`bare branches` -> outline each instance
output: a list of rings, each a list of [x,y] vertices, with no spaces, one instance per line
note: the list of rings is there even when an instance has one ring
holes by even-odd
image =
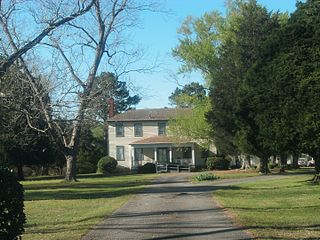
[[[95,4],[97,0],[92,0],[87,6],[80,9],[76,12],[72,14],[57,21],[52,21],[49,25],[49,26],[42,30],[42,32],[36,36],[33,40],[30,41],[21,48],[16,51],[4,61],[0,64],[0,76],[3,75],[6,70],[20,57],[32,48],[41,42],[43,38],[47,36],[55,29],[71,21],[89,11],[94,4]],[[8,14],[6,12],[5,15],[1,14],[0,17],[0,22],[2,25],[6,24],[8,18]]]
[[[51,38],[51,39],[53,43],[54,44],[50,44],[46,43],[44,44],[53,47],[58,50],[65,61],[70,72],[75,81],[84,89],[86,88],[86,86],[84,82],[79,78],[75,72],[75,71],[71,63],[67,57],[59,44],[56,40]]]

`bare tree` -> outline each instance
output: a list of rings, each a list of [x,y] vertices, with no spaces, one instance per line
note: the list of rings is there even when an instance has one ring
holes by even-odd
[[[132,71],[140,71],[152,68],[146,67],[134,67],[137,60],[141,59],[141,52],[129,45],[124,30],[137,25],[137,14],[141,11],[154,9],[154,5],[149,1],[119,0],[98,0],[90,2],[85,6],[78,1],[74,3],[79,9],[78,17],[68,20],[64,18],[64,23],[57,26],[55,31],[46,32],[47,38],[39,44],[41,40],[26,48],[22,40],[24,32],[18,32],[19,26],[15,21],[9,21],[14,14],[7,14],[5,20],[0,21],[10,47],[2,46],[3,52],[11,51],[17,63],[22,66],[34,95],[39,102],[39,108],[45,119],[47,126],[43,129],[39,129],[32,124],[32,119],[27,120],[30,128],[41,132],[51,134],[57,142],[66,159],[67,168],[65,180],[70,181],[76,180],[76,158],[78,151],[81,127],[85,120],[86,113],[91,101],[97,97],[101,92],[95,92],[93,87],[99,67],[109,71],[116,72],[120,75]],[[45,0],[46,6],[45,10],[49,12],[51,16],[55,15],[60,18],[60,12],[64,15],[75,7],[67,1]],[[47,89],[39,89],[37,81],[42,78],[35,77],[40,71],[32,67],[31,61],[33,55],[38,59],[41,58],[47,68],[43,72],[51,79]],[[48,22],[48,12],[31,11],[33,19],[40,23]],[[51,89],[51,100],[49,106],[44,98]],[[38,43],[38,47],[23,56],[26,51],[21,49],[30,49]],[[3,69],[7,68],[13,60],[7,61],[7,65],[3,63]],[[92,2],[93,7],[87,10]],[[82,11],[88,11],[88,14],[83,14]],[[17,11],[13,8],[12,12]]]

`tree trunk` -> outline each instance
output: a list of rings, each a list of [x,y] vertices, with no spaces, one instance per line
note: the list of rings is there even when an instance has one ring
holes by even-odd
[[[318,176],[320,173],[320,158],[316,156],[314,159],[315,163],[315,172]]]
[[[70,182],[71,181],[77,181],[76,176],[76,154],[69,154],[65,156],[66,160],[66,167],[65,180]]]
[[[42,165],[41,168],[41,176],[44,176],[49,175],[49,169],[47,165]]]
[[[298,153],[294,153],[293,155],[292,168],[294,169],[298,169],[299,167],[298,163],[299,155]]]
[[[287,155],[285,154],[281,154],[280,157],[280,173],[284,173],[285,172],[285,168],[287,164]]]
[[[259,172],[262,174],[266,174],[270,173],[270,171],[268,165],[268,157],[264,157],[260,158],[260,167]]]
[[[241,155],[242,164],[241,169],[244,170],[251,169],[250,155],[244,155],[246,156]]]
[[[17,180],[21,181],[24,180],[25,180],[23,170],[23,165],[22,164],[18,164],[17,167]]]

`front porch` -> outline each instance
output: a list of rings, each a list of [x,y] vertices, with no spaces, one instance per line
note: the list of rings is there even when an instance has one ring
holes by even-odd
[[[174,164],[184,166],[195,165],[195,143],[185,143],[177,145],[171,142],[163,143],[165,142],[158,142],[158,143],[147,141],[140,141],[131,144],[131,168],[136,168],[140,165],[144,165],[145,163],[150,162],[158,164]]]

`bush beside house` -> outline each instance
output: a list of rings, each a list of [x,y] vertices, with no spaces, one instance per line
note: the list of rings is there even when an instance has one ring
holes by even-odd
[[[228,170],[230,165],[230,159],[224,156],[213,156],[215,157],[211,157],[207,158],[206,163],[207,169],[210,170]]]
[[[109,173],[113,172],[116,168],[118,163],[117,162],[115,159],[109,156],[105,156],[107,157],[103,157],[98,161],[97,168],[97,172],[102,173]]]

